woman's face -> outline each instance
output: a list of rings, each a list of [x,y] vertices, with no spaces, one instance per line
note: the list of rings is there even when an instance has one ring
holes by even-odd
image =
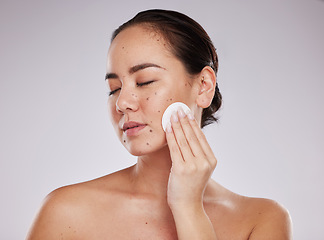
[[[112,43],[108,52],[107,69],[106,81],[110,90],[110,95],[108,101],[108,106],[112,122],[115,130],[121,142],[131,154],[138,156],[150,153],[158,150],[166,146],[165,134],[161,124],[163,112],[171,103],[180,101],[186,103],[194,112],[198,108],[195,103],[195,97],[198,91],[194,84],[193,78],[186,71],[183,64],[167,49],[167,43],[160,35],[141,26],[132,26],[119,33]]]

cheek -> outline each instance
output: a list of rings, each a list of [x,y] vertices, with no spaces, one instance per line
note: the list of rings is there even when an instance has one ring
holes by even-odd
[[[146,113],[148,119],[148,123],[160,126],[162,129],[162,116],[166,108],[171,104],[176,101],[179,101],[176,96],[177,94],[170,91],[157,90],[157,91],[152,92],[154,93],[146,96],[145,95],[144,101],[143,108]]]
[[[111,99],[110,98],[107,102],[107,107],[110,119],[111,119],[112,123],[114,123],[118,121],[118,119],[117,121],[118,115],[116,111],[116,106],[115,102]]]
[[[107,108],[110,115],[114,112],[111,112],[114,110],[113,105],[114,107],[114,103],[109,99],[107,102]]]

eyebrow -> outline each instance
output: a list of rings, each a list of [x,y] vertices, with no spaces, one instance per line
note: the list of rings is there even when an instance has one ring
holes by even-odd
[[[134,66],[129,69],[129,74],[133,74],[138,71],[143,70],[147,68],[153,67],[158,68],[165,70],[166,70],[166,69],[156,64],[152,63],[142,63],[144,64],[139,64]],[[118,78],[118,75],[114,73],[107,73],[105,77],[105,80],[110,79]]]

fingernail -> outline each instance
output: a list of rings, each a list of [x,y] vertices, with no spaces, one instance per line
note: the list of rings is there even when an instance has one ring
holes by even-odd
[[[173,112],[172,117],[173,122],[178,122],[178,119],[177,112]]]
[[[188,109],[185,111],[186,116],[187,114],[188,119],[193,120],[195,119],[193,113],[192,115],[192,111]]]
[[[171,133],[172,132],[171,123],[169,122],[166,127],[166,131],[169,133]]]
[[[193,120],[195,119],[192,113],[190,111],[188,114],[187,112],[188,119]]]
[[[184,118],[186,115],[183,110],[184,109],[180,108],[178,110],[179,116],[180,118]]]

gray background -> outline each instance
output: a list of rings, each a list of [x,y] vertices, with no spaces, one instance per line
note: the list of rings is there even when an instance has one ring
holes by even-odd
[[[203,25],[216,45],[220,60],[219,85],[224,98],[224,105],[219,114],[221,118],[219,123],[209,127],[205,131],[219,162],[213,178],[226,187],[240,194],[275,199],[289,209],[294,223],[294,239],[323,239],[324,189],[323,163],[324,157],[323,97],[324,83],[324,2],[319,0],[278,0],[176,1],[172,0],[102,1],[78,1],[74,0],[56,1],[0,1],[0,13],[1,34],[0,75],[0,161],[1,192],[0,205],[0,239],[23,239],[43,199],[50,191],[61,186],[91,179],[110,173],[134,163],[136,159],[128,154],[118,141],[112,129],[106,108],[107,90],[104,80],[106,57],[111,31],[142,9],[161,8],[178,10],[189,15]]]

